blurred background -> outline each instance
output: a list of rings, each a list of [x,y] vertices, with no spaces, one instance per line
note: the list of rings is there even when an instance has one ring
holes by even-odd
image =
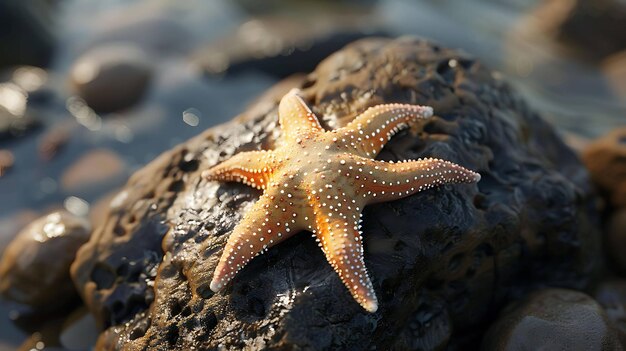
[[[369,36],[419,35],[474,55],[514,85],[532,107],[553,123],[571,146],[581,148],[590,140],[626,123],[626,2],[622,0],[388,0],[329,0],[325,1],[251,0],[188,0],[180,1],[140,0],[66,0],[14,1],[0,1],[0,253],[24,226],[49,211],[62,209],[96,223],[105,205],[133,172],[164,151],[214,125],[231,120],[268,87],[291,74],[312,71],[320,60],[354,40]],[[0,350],[14,350],[32,335],[32,325],[17,322],[18,308],[0,299]],[[78,315],[74,322],[60,326],[62,349],[89,349],[97,334],[91,318]],[[36,349],[44,348],[46,344],[34,342]]]

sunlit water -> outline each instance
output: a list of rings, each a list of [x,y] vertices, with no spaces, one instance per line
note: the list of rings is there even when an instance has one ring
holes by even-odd
[[[58,50],[46,83],[54,92],[53,103],[35,106],[34,110],[46,124],[44,132],[52,126],[76,119],[83,124],[75,129],[68,145],[51,162],[41,162],[37,156],[37,141],[43,133],[29,136],[8,145],[16,160],[14,168],[0,180],[0,222],[7,223],[26,210],[40,212],[70,204],[77,198],[85,201],[77,204],[92,205],[98,198],[122,186],[127,176],[162,152],[212,126],[227,121],[244,109],[247,103],[277,81],[275,77],[253,72],[244,73],[232,78],[206,77],[190,64],[190,55],[250,20],[250,15],[230,1],[188,1],[183,4],[161,1],[124,1],[70,0],[60,5],[58,14],[54,16],[59,39]],[[420,35],[437,41],[446,46],[459,48],[477,57],[508,79],[528,101],[561,131],[592,138],[625,123],[626,102],[608,89],[606,79],[599,68],[558,54],[524,36],[524,23],[538,1],[508,0],[488,0],[408,1],[380,1],[362,15],[376,19],[376,26],[395,36],[409,34]],[[106,39],[107,37],[136,39],[149,47],[169,46],[175,48],[151,57],[156,67],[150,90],[140,104],[116,116],[103,118],[82,113],[67,101],[67,73],[72,63],[82,51]],[[68,192],[59,183],[64,170],[87,151],[96,148],[107,148],[118,154],[126,165],[123,176],[87,190]],[[3,301],[0,305],[0,350],[16,348],[26,336],[10,323],[10,309]],[[173,27],[156,38],[141,39],[138,33],[118,33],[109,28],[128,25],[137,19]],[[0,233],[0,252],[10,239],[9,234]],[[333,11],[333,4],[325,4],[324,9],[311,15],[323,16],[325,11]]]

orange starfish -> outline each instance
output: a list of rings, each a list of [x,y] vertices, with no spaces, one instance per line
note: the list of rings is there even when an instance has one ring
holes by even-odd
[[[375,312],[379,306],[363,260],[363,246],[359,223],[363,208],[368,204],[393,200],[445,183],[468,183],[480,181],[480,175],[453,163],[433,158],[396,163],[373,160],[394,134],[419,120],[432,116],[432,107],[398,104],[379,105],[368,109],[346,126],[332,131],[324,131],[316,117],[297,94],[297,90],[293,90],[282,98],[279,107],[279,122],[282,128],[282,144],[274,150],[242,152],[203,173],[210,180],[237,181],[265,191],[234,229],[228,240],[209,287],[217,292],[254,257],[287,238],[303,230],[311,231],[322,249],[326,257],[356,301],[369,312]]]

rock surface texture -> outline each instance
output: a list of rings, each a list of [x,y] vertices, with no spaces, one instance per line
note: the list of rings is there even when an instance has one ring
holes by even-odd
[[[167,152],[133,175],[127,185],[111,202],[110,213],[81,250],[72,267],[74,282],[104,330],[98,341],[98,348],[139,350],[156,349],[410,349],[460,348],[480,343],[480,334],[471,329],[485,330],[486,319],[511,298],[519,297],[532,289],[549,284],[579,289],[586,287],[592,274],[599,268],[600,244],[588,175],[572,151],[568,149],[545,122],[479,62],[463,54],[420,39],[402,38],[394,40],[368,39],[356,42],[330,56],[299,84],[279,84],[233,122],[209,130]],[[436,115],[412,130],[399,133],[385,147],[377,159],[392,161],[436,156],[482,173],[479,184],[457,185],[428,190],[397,201],[368,206],[363,213],[365,259],[379,302],[378,313],[366,313],[351,297],[308,233],[302,232],[253,260],[229,285],[215,295],[208,286],[230,232],[261,193],[242,184],[209,182],[200,177],[201,172],[241,151],[272,149],[281,132],[277,123],[277,101],[292,87],[302,88],[302,96],[327,130],[344,126],[370,105],[395,102],[433,106]]]

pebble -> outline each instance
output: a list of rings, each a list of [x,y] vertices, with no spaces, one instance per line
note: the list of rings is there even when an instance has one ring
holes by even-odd
[[[152,67],[147,54],[139,48],[126,44],[120,44],[111,43],[94,48],[83,54],[74,64],[70,73],[70,80],[77,95],[84,99],[88,106],[97,112],[105,113],[117,111],[128,108],[137,103],[145,94],[152,76]]]
[[[603,282],[599,285],[595,292],[595,298],[604,309],[608,317],[616,328],[619,329],[623,336],[626,336],[626,280],[614,278]]]
[[[626,49],[608,57],[602,62],[601,67],[603,73],[612,90],[613,94],[624,101],[626,100]]]
[[[525,299],[508,306],[495,323],[488,330],[483,341],[482,350],[622,350],[617,333],[602,307],[593,299],[584,293],[571,290],[550,288],[538,291],[533,293]]]
[[[39,142],[38,149],[40,159],[47,161],[52,160],[68,143],[74,130],[73,125],[62,125],[53,127],[43,135]]]
[[[591,143],[587,149],[583,151],[582,156],[583,161],[591,174],[592,179],[596,184],[604,193],[610,204],[616,207],[626,206],[626,161],[626,127],[622,127],[614,130],[608,134]]]
[[[14,161],[14,157],[12,153],[8,150],[0,149],[0,177],[4,176],[7,171],[11,168],[13,167]]]
[[[624,31],[624,21],[626,21],[626,3],[620,0],[589,1],[585,0],[552,0],[541,2],[533,16],[539,19],[537,26],[544,29],[545,36],[552,37],[572,51],[584,58],[598,60],[626,48],[626,31]]]
[[[69,268],[79,247],[88,240],[90,233],[90,225],[86,220],[59,210],[33,221],[20,232],[9,244],[0,259],[0,294],[8,299],[40,309],[46,310],[52,307],[61,307],[76,294],[70,278]]]
[[[73,192],[86,189],[106,182],[115,179],[123,174],[126,167],[125,162],[115,153],[106,149],[96,149],[85,154],[67,168],[61,177],[61,184],[63,189],[69,192]]]

